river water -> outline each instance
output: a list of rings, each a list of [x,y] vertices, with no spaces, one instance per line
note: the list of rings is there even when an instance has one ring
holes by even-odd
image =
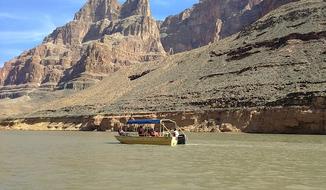
[[[237,190],[242,189],[278,189],[309,190],[326,189],[326,136],[278,135],[246,134],[189,134],[189,144],[177,147],[142,145],[124,145],[117,143],[112,133],[78,132],[40,132],[0,131],[0,190],[48,190],[65,189],[69,190],[136,189],[229,189]]]

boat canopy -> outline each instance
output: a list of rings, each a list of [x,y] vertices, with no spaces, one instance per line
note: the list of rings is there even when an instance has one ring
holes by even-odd
[[[129,124],[160,124],[161,122],[161,120],[159,119],[142,119],[138,120],[130,120],[126,123]]]

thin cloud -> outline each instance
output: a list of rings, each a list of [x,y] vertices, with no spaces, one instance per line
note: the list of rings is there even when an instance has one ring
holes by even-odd
[[[21,42],[33,42],[42,41],[42,39],[56,28],[55,24],[53,23],[52,18],[48,15],[44,15],[37,18],[30,19],[26,19],[29,21],[27,22],[35,23],[39,23],[40,28],[36,28],[32,30],[19,31],[15,30],[5,31],[0,31],[0,38],[1,44],[15,44]]]
[[[19,42],[38,41],[43,37],[46,32],[34,31],[0,31],[0,39],[2,42],[0,43],[7,44],[14,44]]]
[[[34,29],[30,30],[17,30],[19,29],[4,30],[0,31],[0,50],[1,54],[0,61],[0,68],[2,67],[4,62],[7,61],[20,54],[24,51],[35,46],[36,44],[41,43],[45,36],[51,33],[56,27],[53,21],[51,16],[47,15],[40,15],[37,17],[31,18],[15,16],[8,14],[1,13],[0,18],[14,19],[18,21],[23,21],[28,24],[28,23],[32,23],[37,26],[39,26]],[[19,46],[24,46],[24,49],[14,48]]]
[[[5,19],[20,20],[26,20],[26,17],[22,17],[12,14],[4,12],[0,12],[0,19]]]

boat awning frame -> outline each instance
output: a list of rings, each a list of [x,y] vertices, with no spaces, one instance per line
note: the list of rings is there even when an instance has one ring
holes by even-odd
[[[167,119],[138,119],[136,120],[128,120],[127,124],[162,124],[164,122],[168,122],[176,124],[173,120]]]
[[[127,124],[160,124],[161,122],[161,120],[159,119],[139,119],[137,120],[128,120]]]

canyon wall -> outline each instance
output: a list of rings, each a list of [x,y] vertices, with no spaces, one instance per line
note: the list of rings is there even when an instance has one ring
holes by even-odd
[[[119,126],[131,117],[169,118],[177,120],[185,130],[200,131],[239,131],[248,132],[325,134],[326,86],[326,22],[326,2],[322,0],[302,0],[286,4],[270,12],[255,22],[247,26],[238,33],[197,49],[168,56],[161,60],[152,62],[147,60],[141,64],[127,64],[104,78],[100,81],[86,89],[65,95],[58,95],[52,98],[32,92],[33,96],[26,97],[32,108],[20,107],[25,104],[11,104],[6,109],[21,110],[26,111],[1,121],[3,128],[14,129],[33,129],[34,124],[37,128],[48,129],[87,130],[111,130],[110,126]],[[156,37],[159,41],[158,28],[152,30],[148,27],[142,28],[151,34],[148,38],[142,36],[142,32],[135,34],[143,25],[136,25],[138,18],[145,22],[147,17],[142,15],[131,16],[123,14],[111,14],[112,19],[117,19],[111,29],[103,32],[118,31],[118,34],[106,35],[100,39],[83,43],[88,53],[74,66],[64,72],[64,76],[70,76],[66,80],[76,82],[81,77],[85,77],[84,83],[91,77],[97,78],[101,76],[85,72],[77,78],[73,77],[79,75],[77,71],[86,68],[90,70],[99,68],[106,70],[99,62],[99,67],[91,64],[83,64],[97,57],[105,56],[100,50],[93,55],[93,47],[97,50],[104,46],[106,40],[110,42],[115,41],[114,45],[134,47],[123,41],[133,40],[135,36],[140,35],[143,43]],[[136,13],[147,15],[149,9],[143,6],[135,6],[131,3],[130,7],[141,8]],[[252,1],[251,9],[260,6],[269,1]],[[160,47],[154,45],[145,58],[151,60],[150,55]],[[97,38],[91,35],[84,34],[90,39]],[[131,19],[132,27],[126,27]],[[132,39],[129,38],[129,33],[133,33]],[[6,85],[6,91],[11,89]],[[114,122],[108,120],[115,118]],[[105,52],[109,50],[102,48]],[[130,3],[135,1],[126,1]]]
[[[295,1],[296,0],[227,0],[201,0],[199,3],[177,15],[173,16],[167,17],[160,27],[162,44],[167,52],[176,53],[186,51],[200,47],[232,35],[240,31],[268,13],[282,5]]]
[[[14,91],[18,88],[34,87],[61,88],[85,88],[98,81],[108,74],[113,72],[125,66],[142,62],[157,60],[165,56],[164,50],[160,41],[160,34],[155,20],[151,17],[149,3],[147,0],[128,0],[122,6],[115,0],[90,0],[76,14],[74,20],[62,27],[57,28],[48,36],[44,40],[42,44],[32,49],[27,51],[10,61],[6,63],[0,71],[0,86],[12,87]]]
[[[84,89],[101,80],[110,73],[114,72],[125,66],[151,61],[159,60],[165,56],[165,50],[170,53],[186,51],[200,47],[234,34],[276,8],[293,0],[232,0],[228,1],[216,0],[203,0],[199,3],[177,15],[168,17],[163,23],[156,22],[152,17],[148,0],[128,0],[121,6],[117,0],[89,0],[75,15],[74,20],[56,29],[44,39],[43,43],[32,49],[7,62],[0,71],[0,98],[15,98],[29,93],[29,89],[40,88],[47,90],[68,88],[73,89]]]

